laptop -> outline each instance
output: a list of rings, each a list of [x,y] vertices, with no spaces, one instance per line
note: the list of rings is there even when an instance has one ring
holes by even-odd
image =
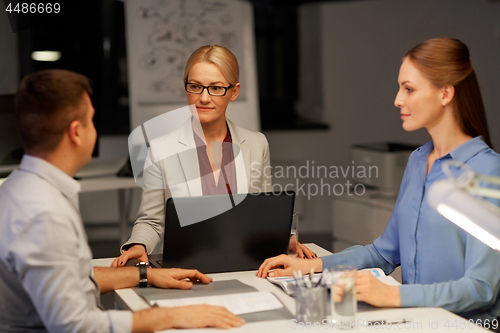
[[[295,194],[294,192],[282,193],[239,194],[215,196],[191,197],[168,199],[166,206],[165,229],[163,254],[150,256],[150,264],[154,267],[197,269],[204,273],[214,273],[255,270],[260,266],[265,259],[282,254],[287,254],[288,250]]]

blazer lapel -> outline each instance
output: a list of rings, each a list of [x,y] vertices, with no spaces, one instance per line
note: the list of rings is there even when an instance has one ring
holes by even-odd
[[[231,135],[233,146],[233,152],[235,159],[235,167],[236,173],[237,187],[238,193],[248,193],[248,186],[250,182],[250,167],[251,155],[250,151],[244,144],[245,138],[234,124],[226,118]]]
[[[200,177],[200,173],[197,153],[193,135],[193,131],[191,123],[191,119],[189,119],[183,126],[180,132],[178,141],[179,145],[178,155],[187,183],[189,190],[189,196],[201,196],[203,195]]]

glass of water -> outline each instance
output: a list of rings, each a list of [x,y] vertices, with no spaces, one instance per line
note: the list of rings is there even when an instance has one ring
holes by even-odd
[[[356,274],[357,270],[355,267],[348,265],[338,265],[340,266],[335,266],[331,269],[332,277],[331,301],[332,319],[344,322],[354,320],[357,310],[356,289]]]
[[[291,254],[295,253],[295,251],[298,241],[298,222],[299,214],[297,213],[293,213],[292,218],[289,247],[289,254]]]

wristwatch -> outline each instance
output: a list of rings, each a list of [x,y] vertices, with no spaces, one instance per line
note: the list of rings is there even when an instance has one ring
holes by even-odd
[[[147,270],[148,264],[145,262],[141,262],[136,265],[139,267],[139,272],[140,276],[139,285],[140,288],[144,288],[148,286]]]

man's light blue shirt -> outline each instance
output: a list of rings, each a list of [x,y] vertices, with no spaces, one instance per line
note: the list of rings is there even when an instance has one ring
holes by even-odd
[[[486,145],[481,137],[476,137],[464,143],[446,155],[436,160],[427,176],[428,156],[433,149],[432,141],[414,151],[409,158],[395,207],[383,234],[368,246],[353,246],[339,253],[322,258],[324,269],[341,264],[350,264],[359,268],[380,267],[389,275],[397,266],[401,266],[403,284],[400,289],[402,307],[442,307],[465,317],[475,319],[493,319],[500,315],[500,302],[498,298],[500,283],[500,252],[492,249],[442,216],[427,204],[427,192],[432,183],[447,178],[442,169],[442,163],[449,160],[465,163],[481,174],[500,176],[500,156]],[[489,200],[499,205],[500,200]]]
[[[24,155],[19,169],[14,171],[0,187],[0,332],[132,332],[132,315],[130,311],[103,311],[100,306],[98,285],[93,278],[92,257],[80,215],[78,201],[79,183],[50,163],[35,157]]]

